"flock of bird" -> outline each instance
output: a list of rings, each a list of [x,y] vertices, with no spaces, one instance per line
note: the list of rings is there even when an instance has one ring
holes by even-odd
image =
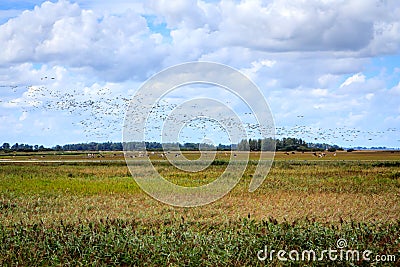
[[[165,138],[169,133],[162,133],[165,121],[187,129],[179,131],[179,142],[183,143],[192,142],[196,143],[207,137],[217,136],[222,133],[226,136],[229,131],[244,127],[246,136],[240,136],[246,138],[258,138],[265,133],[278,138],[289,137],[301,138],[309,142],[316,142],[332,144],[343,143],[356,143],[358,139],[373,141],[386,135],[399,136],[400,129],[395,127],[374,131],[365,131],[355,128],[339,127],[326,129],[313,127],[305,125],[285,126],[264,125],[256,122],[251,110],[246,110],[235,114],[242,120],[240,127],[236,119],[224,112],[213,112],[213,108],[196,103],[178,112],[181,107],[179,101],[163,98],[152,106],[150,114],[143,114],[137,117],[137,121],[130,121],[132,127],[140,125],[143,119],[147,120],[146,127],[146,137],[158,141],[161,137]],[[88,141],[101,140],[110,140],[116,136],[120,136],[124,125],[125,114],[131,102],[131,98],[135,96],[136,109],[140,111],[140,103],[147,97],[151,97],[151,91],[146,95],[137,95],[133,96],[114,93],[111,89],[104,88],[88,93],[81,89],[76,89],[61,91],[42,86],[36,86],[20,87],[12,85],[1,85],[0,90],[9,90],[0,100],[0,106],[5,105],[21,108],[23,112],[30,112],[36,110],[62,112],[61,116],[71,116],[73,123],[82,131]],[[298,122],[303,121],[305,116],[297,113]],[[56,80],[56,77],[42,77],[41,80]],[[232,105],[231,101],[223,100],[224,105]],[[189,117],[196,113],[196,117]],[[224,142],[230,139],[225,137]]]

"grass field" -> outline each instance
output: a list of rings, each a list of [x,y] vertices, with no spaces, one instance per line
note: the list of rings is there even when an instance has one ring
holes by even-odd
[[[253,153],[244,175],[238,185],[222,199],[206,206],[193,208],[180,208],[164,205],[146,195],[136,184],[124,162],[122,153],[100,153],[93,158],[84,153],[34,153],[0,154],[0,265],[137,265],[170,266],[201,265],[213,266],[294,265],[338,265],[345,266],[377,264],[391,266],[400,264],[400,152],[381,151],[328,153],[325,157],[319,158],[310,153],[277,153],[271,171],[260,188],[252,193],[248,193],[248,186],[256,165],[257,153]],[[317,250],[335,249],[338,238],[345,238],[348,244],[347,249],[372,250],[373,260],[331,261],[279,261],[276,256],[261,262],[257,257],[257,253],[264,248],[279,250]],[[211,182],[225,170],[230,155],[223,152],[217,154],[217,161],[204,171],[193,173],[180,171],[170,165],[156,153],[150,155],[157,170],[170,181],[187,186],[195,186]],[[375,262],[375,255],[386,255],[387,262]],[[198,158],[197,152],[188,152],[184,155],[189,158]]]

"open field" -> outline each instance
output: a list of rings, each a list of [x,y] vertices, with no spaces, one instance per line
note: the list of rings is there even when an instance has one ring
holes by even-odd
[[[39,161],[41,162],[46,161],[99,161],[113,161],[124,160],[123,152],[108,152],[110,151],[98,152],[67,151],[65,152],[18,152],[4,153],[0,152],[0,162],[7,161],[7,162],[16,161],[30,161],[34,162]],[[324,153],[327,155],[321,158],[315,156],[313,152],[275,152],[275,160],[326,160],[330,161],[335,160],[348,160],[363,161],[374,160],[379,161],[396,160],[400,160],[400,150],[388,151],[383,151],[366,150],[350,152],[343,151],[333,152],[315,152],[318,154]],[[228,160],[230,156],[230,152],[218,151],[216,155],[216,160]],[[166,159],[159,156],[164,153],[155,151],[147,153],[152,160],[164,160]],[[187,151],[182,153],[189,159],[195,159],[199,157],[199,153],[195,151]],[[259,152],[252,152],[250,156],[251,161],[259,158]],[[144,154],[144,152],[138,152],[137,155]],[[143,159],[138,156],[137,160]]]
[[[258,155],[254,152],[243,177],[237,186],[222,199],[206,206],[193,208],[178,208],[161,204],[145,194],[136,184],[124,162],[122,153],[101,153],[102,156],[88,158],[87,153],[34,153],[0,154],[0,265],[109,265],[186,265],[233,266],[275,264],[285,263],[275,259],[262,262],[257,259],[257,252],[266,246],[270,249],[301,250],[309,249],[322,250],[336,247],[336,241],[340,238],[345,238],[350,249],[371,250],[376,255],[396,255],[396,262],[387,262],[388,267],[400,263],[400,152],[380,151],[327,153],[323,158],[316,157],[311,153],[276,153],[276,160],[262,186],[252,194],[247,191]],[[224,171],[230,154],[218,153],[216,162],[205,170],[197,173],[186,173],[171,166],[157,153],[149,154],[157,170],[170,181],[184,186],[195,186],[211,182]],[[371,262],[356,260],[329,263],[348,266],[352,264],[369,266]],[[197,152],[188,152],[184,155],[189,158],[198,158]],[[302,265],[306,263],[301,261],[292,263]],[[318,266],[317,260],[310,263]]]

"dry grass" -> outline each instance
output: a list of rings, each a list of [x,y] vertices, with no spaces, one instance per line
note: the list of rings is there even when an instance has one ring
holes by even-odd
[[[345,221],[372,222],[395,222],[400,216],[399,195],[365,195],[346,193],[315,193],[311,194],[299,193],[275,192],[275,194],[269,194],[262,196],[251,196],[250,194],[241,196],[227,196],[221,200],[205,207],[189,208],[179,208],[163,205],[143,194],[129,195],[113,194],[83,197],[79,196],[38,197],[34,196],[2,201],[4,205],[11,202],[11,207],[6,211],[2,211],[1,219],[2,224],[11,224],[21,221],[28,224],[40,222],[49,223],[62,220],[73,223],[82,220],[98,220],[102,218],[121,219],[126,219],[152,223],[158,221],[168,219],[175,219],[183,217],[188,221],[199,222],[224,222],[250,216],[254,219],[265,220],[271,217],[275,218],[280,222],[302,220],[307,218],[323,223],[329,223],[338,224],[341,219]]]
[[[331,248],[335,249],[338,238],[345,238],[349,243],[349,248],[362,250],[369,249],[376,255],[395,255],[395,260],[381,264],[387,266],[399,265],[400,197],[400,164],[399,153],[375,152],[342,153],[318,159],[311,154],[278,154],[269,174],[260,188],[252,194],[247,191],[256,163],[250,162],[239,184],[223,198],[209,205],[193,208],[178,208],[162,204],[144,193],[135,182],[120,155],[107,154],[104,162],[75,162],[84,159],[84,155],[68,155],[71,160],[60,163],[28,162],[22,163],[0,162],[0,266],[80,266],[84,265],[107,266],[263,266],[307,265],[312,266],[330,265],[351,266],[366,266],[379,263],[366,261],[283,262],[275,258],[265,262],[257,260],[257,252],[266,246],[270,249],[303,250],[313,249],[319,251]],[[155,166],[160,173],[172,182],[188,186],[194,186],[210,182],[225,170],[228,155],[220,153],[217,162],[204,171],[193,173],[185,173],[169,165],[156,154],[152,156]],[[137,170],[145,176],[147,170],[140,165]],[[64,156],[46,155],[45,160]],[[254,153],[250,156],[254,161],[258,155]],[[195,158],[194,153],[188,157]]]
[[[250,164],[243,178],[236,188],[222,199],[210,205],[196,208],[175,208],[160,203],[148,196],[140,190],[123,163],[109,163],[99,164],[89,163],[71,164],[30,163],[14,164],[0,163],[0,203],[1,207],[0,222],[4,224],[10,224],[21,221],[28,223],[41,221],[46,222],[61,220],[73,222],[81,220],[94,220],[107,217],[112,218],[133,219],[146,222],[184,217],[188,220],[205,222],[224,221],[250,216],[258,220],[274,217],[279,221],[293,221],[308,218],[321,222],[337,223],[341,220],[367,222],[378,221],[385,222],[394,221],[400,217],[400,163],[395,161],[390,164],[382,164],[378,161],[366,161],[362,161],[306,162],[297,160],[277,161],[261,187],[254,193],[247,192],[250,179],[255,165]],[[161,173],[174,182],[193,186],[211,181],[224,171],[225,165],[214,165],[205,171],[197,173],[186,174],[164,163],[157,166]]]

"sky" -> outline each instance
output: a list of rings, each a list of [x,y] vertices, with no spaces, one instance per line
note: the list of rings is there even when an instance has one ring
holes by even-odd
[[[400,147],[400,2],[396,0],[324,0],[212,1],[180,0],[172,1],[158,0],[143,1],[119,0],[109,1],[79,0],[73,1],[1,0],[0,8],[0,142],[39,144],[50,146],[67,143],[117,141],[122,141],[122,130],[127,103],[146,80],[165,68],[190,61],[209,61],[228,65],[244,73],[258,86],[268,103],[274,118],[277,138],[299,137],[311,142],[337,144],[344,147],[373,146]],[[188,87],[180,89],[175,98],[190,99],[199,95],[199,90]],[[225,92],[216,90],[215,94],[226,100]],[[202,91],[202,96],[213,90]]]

